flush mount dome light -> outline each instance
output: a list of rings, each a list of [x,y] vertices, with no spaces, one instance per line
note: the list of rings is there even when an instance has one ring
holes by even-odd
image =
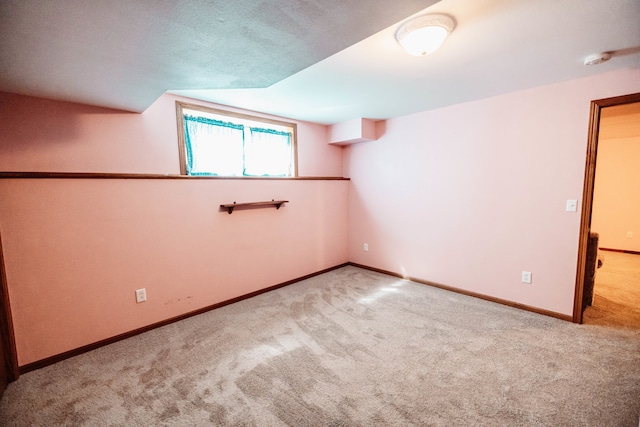
[[[594,54],[588,56],[584,61],[584,65],[596,65],[607,61],[611,58],[611,54],[607,52],[602,53]]]
[[[453,31],[455,24],[452,18],[448,16],[439,14],[431,14],[419,16],[406,22],[400,26],[396,33],[396,38],[398,42],[409,54],[417,56],[423,56],[428,55],[434,52],[441,46],[448,35]]]

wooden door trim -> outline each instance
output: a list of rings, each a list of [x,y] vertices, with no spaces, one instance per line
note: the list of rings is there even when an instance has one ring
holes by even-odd
[[[586,155],[586,161],[582,202],[577,268],[573,316],[573,323],[582,323],[583,319],[582,304],[586,262],[587,245],[589,232],[591,223],[595,176],[599,129],[600,123],[601,109],[605,107],[640,102],[640,93],[626,95],[591,101],[588,141]]]
[[[5,353],[5,360],[0,360],[1,363],[5,363],[9,383],[19,378],[19,370],[15,337],[14,333],[7,282],[1,234],[0,236],[0,303],[4,308],[4,313],[0,313],[3,316],[0,319],[0,335]]]

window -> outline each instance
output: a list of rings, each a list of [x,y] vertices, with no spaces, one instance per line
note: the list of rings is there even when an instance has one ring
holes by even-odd
[[[195,176],[258,177],[290,177],[297,176],[297,157],[296,128],[295,124],[228,112],[200,106],[176,102],[178,125],[178,135],[180,150],[181,174]]]

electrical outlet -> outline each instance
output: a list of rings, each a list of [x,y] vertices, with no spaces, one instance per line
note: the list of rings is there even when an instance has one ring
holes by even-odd
[[[369,251],[369,247],[368,243],[364,243],[363,248],[364,251],[367,252]]]
[[[135,291],[136,298],[136,302],[139,303],[147,301],[146,290],[147,289],[143,288]]]
[[[627,231],[626,236],[626,238],[630,238],[629,239],[633,238],[633,232],[631,231]]]
[[[522,271],[522,283],[532,284],[532,273],[527,271]]]

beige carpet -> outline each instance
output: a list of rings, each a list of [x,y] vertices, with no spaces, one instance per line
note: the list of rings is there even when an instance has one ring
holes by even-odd
[[[640,330],[578,325],[351,267],[347,267],[153,331],[27,374],[9,386],[0,405],[0,424],[10,426],[126,426],[198,426],[202,425],[247,426],[621,426],[637,426],[640,409]]]
[[[633,328],[640,330],[640,255],[608,251],[599,251],[604,260],[602,267],[596,271],[593,305],[585,310],[582,321],[586,324],[612,326],[621,326]]]

